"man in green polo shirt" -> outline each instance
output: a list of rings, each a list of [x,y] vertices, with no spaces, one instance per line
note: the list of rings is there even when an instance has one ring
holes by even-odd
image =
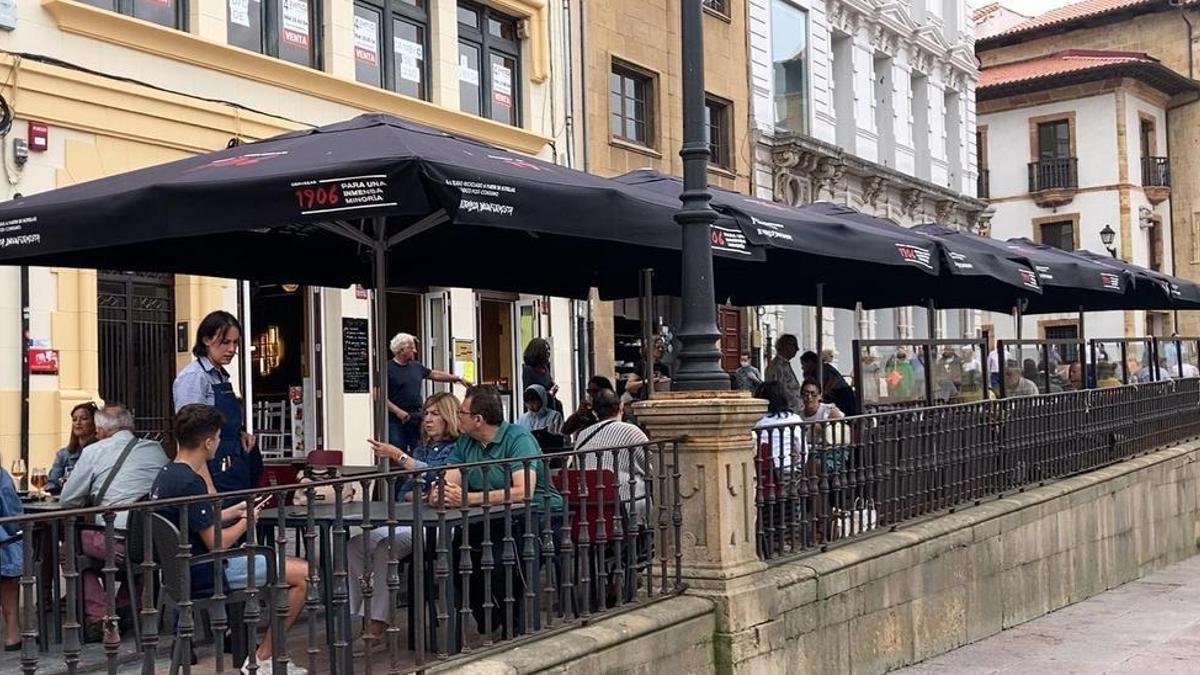
[[[467,504],[474,506],[483,505],[487,490],[487,503],[494,506],[505,503],[505,486],[509,484],[508,498],[514,505],[525,501],[527,479],[533,479],[529,496],[534,506],[539,509],[548,504],[551,512],[562,512],[563,498],[552,484],[539,444],[527,429],[503,420],[503,403],[496,389],[488,384],[470,388],[457,413],[461,432],[447,460],[449,465],[489,462],[494,464],[467,470]],[[462,505],[462,479],[460,470],[450,469],[445,472],[445,503],[449,506]],[[429,497],[434,506],[439,497],[438,490],[430,489]],[[514,460],[506,464],[495,460]]]
[[[457,413],[461,433],[447,459],[449,465],[492,462],[484,466],[465,469],[466,481],[459,469],[445,469],[443,484],[429,487],[429,504],[453,508],[464,504],[479,506],[485,503],[501,509],[506,500],[516,506],[523,505],[528,496],[535,513],[516,512],[509,525],[515,550],[504,556],[505,524],[493,520],[490,529],[494,566],[492,573],[492,614],[489,621],[484,611],[485,586],[481,569],[484,530],[482,521],[467,527],[474,573],[470,577],[469,600],[481,632],[503,626],[507,614],[503,599],[507,582],[504,560],[515,560],[517,567],[512,572],[515,626],[506,628],[506,637],[523,632],[524,559],[526,520],[531,518],[536,538],[547,525],[554,531],[553,540],[558,541],[561,520],[554,515],[563,511],[563,498],[551,482],[541,448],[528,429],[503,421],[503,402],[495,386],[479,385],[470,388]],[[533,542],[535,567],[540,564],[540,539]],[[552,516],[548,520],[543,517],[546,506]],[[456,557],[460,548],[457,543],[453,547]],[[452,569],[459,568],[457,559]]]

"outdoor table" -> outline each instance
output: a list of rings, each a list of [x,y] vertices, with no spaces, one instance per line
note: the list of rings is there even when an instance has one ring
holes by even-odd
[[[34,523],[31,535],[36,545],[41,544],[41,548],[49,554],[42,561],[42,578],[49,576],[51,596],[49,617],[45,611],[39,612],[39,619],[42,624],[39,631],[39,640],[41,651],[47,651],[49,643],[49,632],[45,626],[46,619],[52,617],[53,621],[54,642],[62,643],[62,629],[63,621],[60,603],[61,594],[60,577],[57,568],[60,562],[60,521],[56,519]],[[22,494],[22,508],[26,514],[54,513],[67,508],[56,498],[49,500],[28,500]],[[46,586],[38,584],[44,590]]]
[[[422,502],[415,509],[412,502],[396,502],[395,507],[395,526],[414,527],[418,508],[425,535],[424,575],[425,599],[430,620],[427,624],[431,635],[436,636],[436,614],[433,566],[436,557],[428,553],[434,549],[442,512]],[[322,598],[326,607],[332,607],[332,589],[327,581],[331,579],[332,539],[331,532],[336,520],[336,504],[319,503],[311,506],[311,519],[319,530],[320,574],[322,581]],[[285,527],[303,528],[309,524],[309,506],[287,506],[281,514],[279,507],[264,509],[257,519],[260,524],[280,521],[281,515]],[[483,507],[470,507],[465,515],[461,509],[455,507],[444,510],[444,521],[451,530],[462,525],[482,521],[485,516]],[[363,526],[364,506],[362,502],[344,502],[342,506],[342,522],[345,527]],[[388,503],[380,501],[368,502],[367,520],[372,528],[388,524]],[[491,507],[489,517],[493,519],[502,518],[508,513],[523,514],[525,506],[521,503],[512,505],[510,511],[499,505]],[[457,650],[458,612],[451,610],[448,651]],[[333,615],[326,613],[327,636],[332,654],[334,637],[332,627]],[[414,618],[416,609],[410,596],[409,609],[409,623],[410,637],[414,634]],[[348,630],[350,626],[350,610],[348,605],[342,617]],[[352,660],[352,650],[346,649],[346,661]],[[446,601],[452,608],[455,602],[452,595]]]

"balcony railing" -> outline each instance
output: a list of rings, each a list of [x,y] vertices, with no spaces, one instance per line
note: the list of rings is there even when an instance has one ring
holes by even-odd
[[[1077,158],[1073,157],[1044,159],[1028,163],[1029,192],[1037,192],[1054,189],[1069,189],[1078,187]]]
[[[980,168],[977,179],[977,197],[981,199],[986,199],[990,198],[990,171],[986,168]]]
[[[1170,175],[1168,157],[1161,157],[1145,156],[1141,158],[1142,182],[1142,186],[1167,187],[1170,185]]]

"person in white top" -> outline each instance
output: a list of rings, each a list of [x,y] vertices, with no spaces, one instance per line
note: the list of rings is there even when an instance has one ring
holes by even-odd
[[[803,422],[820,422],[843,418],[844,414],[834,403],[821,403],[821,386],[812,380],[806,380],[801,387],[800,393],[802,404],[802,408],[799,415]]]
[[[770,380],[760,385],[755,393],[756,397],[767,401],[767,413],[755,425],[759,445],[769,444],[771,457],[775,465],[784,469],[790,468],[794,463],[797,467],[802,465],[801,449],[803,444],[799,436],[803,431],[800,423],[804,420],[791,409],[783,382]]]

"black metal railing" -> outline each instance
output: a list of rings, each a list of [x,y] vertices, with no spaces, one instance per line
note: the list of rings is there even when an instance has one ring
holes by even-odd
[[[990,198],[990,173],[989,169],[980,167],[978,171],[977,182],[977,197],[981,199],[986,199]]]
[[[361,469],[356,474],[300,484],[106,507],[66,509],[44,502],[29,502],[24,515],[0,519],[0,527],[16,532],[5,545],[22,545],[22,653],[3,668],[31,675],[60,662],[68,672],[115,672],[124,664],[140,663],[145,674],[197,662],[203,669],[283,673],[291,660],[315,673],[408,672],[475,650],[586,622],[599,615],[676,594],[682,590],[678,450],[675,441],[654,441],[645,445],[566,452],[404,472]],[[214,514],[230,504],[245,504],[246,536],[239,542],[221,541],[222,528],[216,528],[210,552],[199,553],[189,519],[201,503]],[[82,574],[96,574],[104,590],[103,642],[85,646]],[[353,640],[360,612],[388,625],[383,635]],[[132,600],[132,635],[121,636],[118,588]],[[79,534],[86,529],[103,538],[98,559],[83,555]],[[270,662],[256,663],[254,646],[262,630],[272,638]],[[61,557],[62,594],[49,581],[59,578]],[[255,506],[266,496],[282,505]],[[227,634],[234,657],[224,660]],[[174,506],[177,519],[161,515]],[[231,572],[235,560],[246,574]],[[295,626],[284,626],[298,612]]]
[[[1028,163],[1029,193],[1052,189],[1078,188],[1077,158],[1073,157],[1061,158],[1043,159]]]
[[[1075,391],[862,416],[817,422],[763,426],[758,428],[756,527],[759,556],[765,559],[822,549],[833,543],[878,530],[893,529],[909,520],[1014,491],[1023,487],[1095,469],[1200,434],[1200,379],[1190,378],[1103,389]]]
[[[1141,158],[1142,182],[1142,186],[1170,186],[1170,171],[1168,157],[1161,157],[1145,156]]]

